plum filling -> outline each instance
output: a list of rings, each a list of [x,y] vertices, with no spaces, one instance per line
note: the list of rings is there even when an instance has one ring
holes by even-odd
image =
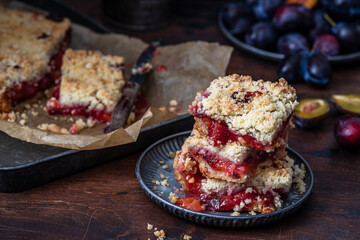
[[[71,115],[76,116],[80,115],[96,120],[100,122],[107,122],[111,120],[111,114],[113,113],[105,110],[91,109],[90,109],[86,106],[79,105],[67,106],[62,105],[58,99],[53,98],[47,101],[46,107],[49,114],[56,114]]]
[[[89,106],[81,105],[77,105],[75,104],[70,106],[61,104],[59,100],[60,94],[60,90],[61,78],[56,79],[56,85],[54,89],[52,94],[52,98],[47,102],[46,106],[48,113],[52,115],[54,114],[58,114],[78,116],[80,115],[96,120],[100,122],[109,122],[111,119],[112,111],[96,109],[89,108]],[[143,97],[140,100],[136,99],[141,102],[136,102],[136,107],[139,105],[144,108],[147,103],[145,98]],[[113,65],[110,67],[113,67],[124,73],[123,64],[119,65]],[[147,110],[141,109],[136,114],[146,113],[144,112]]]
[[[49,88],[54,85],[55,80],[59,75],[62,63],[62,58],[65,51],[68,46],[69,46],[71,37],[71,29],[68,29],[65,36],[60,45],[57,51],[51,58],[48,65],[50,66],[50,72],[39,78],[35,80],[31,81],[24,81],[14,85],[10,88],[7,88],[4,94],[7,101],[14,105],[18,103],[34,96],[39,92],[41,92]],[[16,69],[22,68],[19,66],[15,66]]]
[[[232,161],[225,157],[221,156],[217,153],[201,147],[193,147],[189,149],[190,155],[197,159],[199,158],[207,162],[212,169],[223,172],[229,177],[231,177],[238,180],[241,176],[246,175],[253,173],[260,163],[271,157],[270,154],[263,151],[258,152],[255,154],[251,154],[241,163],[236,163]]]
[[[206,125],[208,130],[208,134],[207,138],[208,142],[214,146],[225,145],[230,141],[234,142],[238,142],[242,140],[242,146],[244,141],[247,147],[248,146],[256,150],[265,150],[274,145],[277,142],[273,141],[265,144],[259,141],[254,137],[249,135],[243,135],[235,133],[230,129],[225,121],[221,121],[215,120],[203,113],[198,112],[198,108],[196,104],[196,106],[190,106],[190,113],[196,117],[201,118]],[[286,134],[286,128],[291,118],[290,116],[287,120],[285,120],[273,140],[275,140],[279,137],[284,138]]]
[[[177,172],[181,174],[184,182],[188,190],[183,193],[187,196],[178,200],[177,205],[186,208],[190,210],[202,212],[203,210],[217,212],[222,211],[226,212],[231,211],[237,206],[241,206],[241,211],[250,211],[256,206],[260,205],[261,209],[263,209],[263,213],[271,212],[275,210],[275,198],[281,196],[274,190],[268,190],[264,192],[256,190],[254,186],[251,191],[247,191],[248,187],[244,187],[233,190],[224,190],[219,192],[207,193],[201,188],[202,180],[206,178],[198,171],[194,174],[185,171],[184,163],[180,163],[176,170]],[[198,166],[195,160],[187,153],[187,159],[189,156],[197,168]],[[282,193],[282,190],[278,191]]]

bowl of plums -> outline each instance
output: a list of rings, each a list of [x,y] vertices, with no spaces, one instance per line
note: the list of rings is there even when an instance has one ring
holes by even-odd
[[[322,88],[327,86],[331,78],[331,65],[347,63],[360,60],[360,0],[242,0],[244,1],[231,2],[224,5],[219,14],[218,22],[221,30],[228,39],[238,48],[263,58],[279,62],[278,75],[291,83],[303,81],[316,88]]]

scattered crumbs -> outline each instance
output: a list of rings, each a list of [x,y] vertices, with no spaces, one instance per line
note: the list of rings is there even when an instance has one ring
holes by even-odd
[[[166,107],[160,107],[159,109],[160,111],[164,111],[165,112],[166,111]]]
[[[176,107],[178,105],[177,101],[173,99],[173,100],[170,101],[169,104],[171,107]]]
[[[169,187],[170,186],[168,182],[167,183],[167,179],[163,179],[165,180],[161,181],[161,185],[165,187]]]
[[[32,110],[31,113],[31,114],[33,117],[37,117],[39,113],[36,111]]]
[[[159,192],[158,195],[160,197],[162,197],[164,192]]]
[[[171,192],[170,191],[169,198],[170,202],[174,204],[177,202],[178,198],[178,197],[175,193]]]
[[[171,151],[169,153],[169,157],[172,158],[176,157],[175,156],[175,153]]]
[[[48,131],[55,133],[60,133],[69,134],[69,132],[66,128],[62,128],[55,124],[41,123],[43,124],[38,125],[37,128],[41,130]]]
[[[152,180],[152,183],[158,185],[160,185],[160,182],[157,180]]]
[[[152,230],[153,229],[153,225],[149,223],[147,223],[147,230]]]
[[[240,213],[236,211],[235,211],[231,213],[230,216],[240,216]]]
[[[31,105],[30,104],[26,104],[24,105],[25,109],[29,110],[31,107]]]
[[[166,175],[161,174],[160,173],[160,177],[163,179],[167,178],[164,176]]]
[[[95,126],[96,125],[96,121],[92,120],[93,119],[88,118],[86,123],[89,128],[91,128]]]
[[[156,232],[157,228],[157,227],[155,227],[154,229]]]
[[[0,119],[3,120],[7,120],[8,118],[8,114],[6,113],[0,113]]]
[[[176,112],[176,107],[170,107],[169,110],[169,112],[173,112],[172,113]]]
[[[249,214],[255,216],[256,214],[256,212],[254,211],[250,211]]]
[[[13,111],[8,114],[8,119],[6,119],[10,122],[15,122],[16,118],[16,116],[14,112]]]
[[[166,238],[165,232],[161,229],[159,232],[159,230],[154,232],[154,234],[157,238],[158,240],[162,240]]]
[[[74,122],[74,118],[73,117],[69,117],[71,118],[68,118],[69,123],[70,122]]]
[[[46,112],[47,112],[47,108],[45,106],[41,109]]]
[[[26,120],[24,119],[22,119],[19,121],[20,125],[24,126],[26,124]]]
[[[161,164],[162,164],[166,163],[163,161],[158,162]]]
[[[23,113],[21,114],[21,118],[26,119],[28,118],[27,114]]]
[[[165,169],[163,170],[168,169],[168,165],[163,165],[162,168]]]
[[[191,240],[192,238],[192,236],[184,234],[186,235],[183,236],[183,240]]]
[[[35,103],[33,104],[32,105],[33,108],[38,108],[40,106],[36,103]]]
[[[156,185],[155,187],[154,185],[153,190],[155,190],[156,192],[157,188]]]

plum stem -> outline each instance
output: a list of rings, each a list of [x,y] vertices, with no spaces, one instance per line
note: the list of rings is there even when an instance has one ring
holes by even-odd
[[[324,13],[324,16],[323,16],[326,21],[333,27],[337,26],[336,25],[336,22],[326,13]]]

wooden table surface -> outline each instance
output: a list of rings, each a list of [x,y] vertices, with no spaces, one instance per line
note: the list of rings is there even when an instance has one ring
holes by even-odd
[[[166,212],[146,197],[139,186],[134,172],[136,161],[140,153],[99,166],[21,193],[0,193],[0,239],[156,239],[152,231],[147,230],[147,222],[164,230],[168,239],[178,239],[184,234],[191,235],[195,239],[360,239],[360,162],[359,153],[351,153],[339,147],[333,135],[333,126],[338,115],[332,114],[318,128],[311,130],[293,129],[290,134],[289,145],[301,154],[309,163],[315,175],[315,183],[312,195],[304,207],[288,218],[265,226],[245,229],[226,229],[203,226],[182,220]],[[222,1],[176,1],[176,8],[173,21],[170,25],[158,30],[142,32],[128,31],[112,28],[117,32],[139,37],[148,42],[161,37],[166,44],[174,44],[192,40],[202,40],[230,45],[219,30],[216,21],[216,16]],[[335,68],[332,81],[326,90],[314,90],[303,84],[294,85],[298,93],[305,96],[327,98],[334,93],[360,93],[360,73],[359,62],[353,64]],[[264,61],[235,50],[226,73],[238,73],[251,75],[257,79],[276,80],[276,64]],[[99,1],[71,1],[66,2],[103,23]]]

